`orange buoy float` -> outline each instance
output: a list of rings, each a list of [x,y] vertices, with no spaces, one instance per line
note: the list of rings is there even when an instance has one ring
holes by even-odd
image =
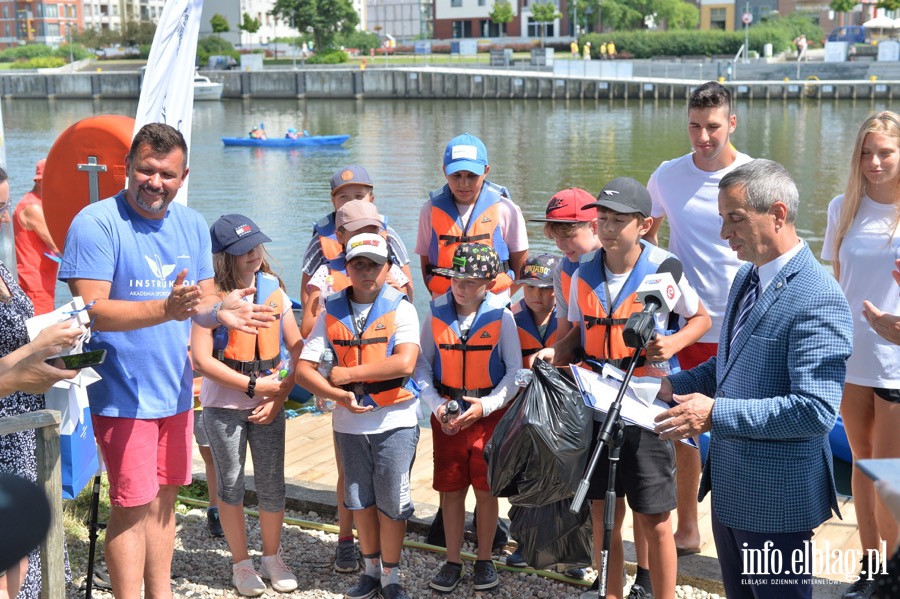
[[[47,156],[43,178],[43,209],[49,231],[57,246],[62,248],[70,225],[76,214],[91,202],[92,190],[98,200],[113,196],[124,188],[126,179],[125,158],[130,148],[135,124],[135,119],[120,115],[102,115],[81,120],[67,128],[55,141]]]

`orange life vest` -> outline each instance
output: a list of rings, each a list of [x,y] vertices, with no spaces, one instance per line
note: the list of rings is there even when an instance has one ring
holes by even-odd
[[[343,252],[343,247],[337,239],[336,233],[335,212],[331,212],[318,221],[314,225],[314,235],[318,236],[324,258],[329,261],[340,256]]]
[[[258,373],[274,369],[280,361],[282,335],[280,321],[284,308],[284,293],[279,287],[266,298],[259,302],[272,307],[279,320],[278,326],[258,329],[256,335],[220,326],[213,332],[214,341],[213,356],[234,370],[245,374]],[[225,338],[227,333],[227,343],[223,344]]]
[[[432,327],[435,349],[433,368],[435,388],[441,396],[463,402],[463,411],[469,407],[469,403],[461,400],[463,396],[480,398],[489,395],[500,382],[507,371],[501,359],[499,348],[503,312],[507,304],[506,298],[488,293],[477,311],[471,327],[464,339],[461,334],[454,300],[449,292],[431,301]]]
[[[397,307],[407,296],[388,285],[384,285],[370,309],[363,331],[358,331],[347,289],[326,299],[326,335],[336,357],[336,365],[343,367],[349,367],[380,362],[393,354],[395,340]],[[356,393],[358,403],[364,406],[382,407],[418,398],[418,385],[408,376],[385,381],[356,383],[343,387]]]
[[[600,363],[607,363],[626,371],[635,350],[624,344],[623,331],[630,315],[642,311],[643,305],[636,293],[645,276],[656,273],[661,263],[673,255],[655,246],[642,241],[642,253],[626,281],[617,298],[607,298],[606,279],[602,248],[581,257],[578,272],[577,291],[578,305],[582,315],[580,326],[582,343],[586,357]],[[642,351],[633,375],[640,376],[644,372],[645,356]],[[674,355],[670,362],[673,372],[679,370],[677,359]],[[666,330],[657,328],[658,334],[667,334]]]
[[[553,345],[556,340],[557,319],[555,307],[552,313],[544,334],[541,334],[538,326],[535,322],[531,311],[527,306],[523,298],[519,303],[519,311],[515,312],[514,316],[517,326],[523,359],[536,353],[546,347]]]
[[[579,261],[573,261],[566,257],[563,257],[560,264],[560,283],[562,292],[567,304],[570,297],[571,283],[573,274],[578,271]]]
[[[500,199],[509,197],[509,192],[504,188],[489,182],[485,181],[467,222],[463,222],[451,193],[448,185],[430,193],[432,233],[429,248],[429,262],[431,268],[450,268],[456,247],[462,243],[475,242],[493,247],[497,254],[501,263],[501,273],[495,278],[494,293],[502,292],[511,286],[515,276],[509,269],[509,249],[502,235],[498,214]],[[447,292],[451,286],[448,278],[430,272],[427,285],[434,297]]]

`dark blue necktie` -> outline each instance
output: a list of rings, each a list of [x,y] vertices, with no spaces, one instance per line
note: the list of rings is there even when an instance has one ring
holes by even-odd
[[[749,315],[755,304],[759,294],[759,276],[757,267],[752,267],[749,279],[749,284],[743,296],[739,305],[737,314],[733,325],[729,350],[731,352],[734,348],[734,342],[742,328],[748,319]]]

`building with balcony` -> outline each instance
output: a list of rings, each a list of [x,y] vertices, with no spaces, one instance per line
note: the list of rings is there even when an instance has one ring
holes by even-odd
[[[0,48],[6,48],[25,43],[41,43],[57,46],[65,41],[68,35],[78,30],[82,22],[82,15],[79,9],[81,3],[76,0],[0,0]]]
[[[493,0],[435,0],[434,5],[433,37],[439,39],[477,38],[488,37],[501,37],[500,25],[493,23],[489,16],[493,9]],[[511,0],[515,19],[506,25],[505,35],[512,37],[529,37],[538,38],[542,36],[541,23],[533,21],[530,5],[537,0]],[[567,0],[553,0],[562,17],[546,24],[545,37],[570,35],[569,10]]]

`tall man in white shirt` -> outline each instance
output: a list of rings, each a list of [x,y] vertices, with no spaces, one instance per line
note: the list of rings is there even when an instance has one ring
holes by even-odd
[[[678,354],[681,369],[688,370],[715,356],[725,308],[732,281],[742,262],[719,235],[721,221],[718,214],[718,185],[723,176],[753,158],[737,151],[729,139],[736,127],[737,119],[733,112],[730,91],[716,82],[708,82],[693,90],[688,107],[688,133],[693,151],[681,157],[662,163],[651,176],[647,187],[653,201],[653,225],[645,236],[646,240],[658,245],[658,231],[664,219],[668,217],[670,230],[668,249],[680,259],[689,282],[696,289],[712,320],[712,327],[701,339]],[[702,541],[698,525],[696,494],[700,478],[700,453],[684,444],[676,443],[678,501],[675,540],[679,556],[698,552]]]

